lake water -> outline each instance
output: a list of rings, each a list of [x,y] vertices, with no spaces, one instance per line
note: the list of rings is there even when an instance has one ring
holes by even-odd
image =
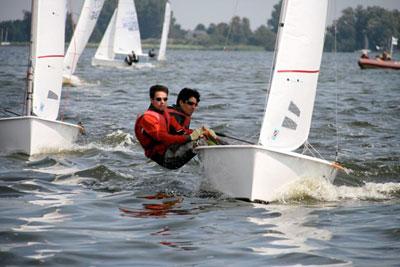
[[[197,88],[201,94],[201,103],[192,121],[192,127],[209,125],[229,135],[256,142],[263,113],[272,55],[268,52],[167,51],[168,61],[149,69],[113,69],[91,67],[90,62],[95,50],[87,49],[79,62],[76,74],[87,82],[83,86],[65,88],[60,114],[66,121],[75,122],[82,121],[88,132],[73,149],[61,153],[28,157],[18,154],[0,155],[0,266],[259,266],[400,266],[400,99],[400,72],[391,70],[360,70],[356,63],[358,53],[324,54],[309,141],[325,159],[334,160],[337,151],[339,161],[352,172],[339,174],[333,185],[304,180],[289,188],[281,198],[268,205],[244,202],[201,190],[202,171],[197,158],[176,172],[164,169],[146,159],[133,134],[133,127],[136,116],[148,107],[148,88],[156,82],[170,87],[170,105],[174,102],[177,94],[182,87]],[[27,60],[27,47],[0,47],[0,107],[3,116],[4,108],[20,113],[22,108]]]

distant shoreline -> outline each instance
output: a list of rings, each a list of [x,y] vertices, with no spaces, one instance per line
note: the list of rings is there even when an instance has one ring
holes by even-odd
[[[198,45],[178,44],[168,44],[167,49],[176,50],[199,50],[220,51],[224,50],[229,51],[268,51],[263,47],[259,46],[243,45],[228,45],[225,50],[223,45],[202,46]],[[156,50],[159,48],[158,42],[154,42],[153,40],[149,41],[144,40],[142,46],[145,50],[152,48]],[[11,44],[6,46],[0,46],[0,47],[17,46],[27,46],[30,44],[27,42],[11,42]],[[86,47],[93,48],[97,48],[99,44],[97,43],[88,43]],[[342,53],[360,53],[360,49],[352,52],[347,52],[339,51]],[[372,51],[371,54],[378,53],[380,51]],[[70,43],[65,44],[66,50],[69,44]],[[326,52],[333,52],[331,51],[323,51]],[[273,52],[272,50],[268,52]]]
[[[168,44],[167,49],[180,50],[224,50],[224,46],[222,45],[202,46],[198,45],[176,44]],[[241,45],[228,45],[225,50],[232,51],[265,51],[264,47],[259,46]],[[158,49],[159,45],[152,42],[146,43],[146,41],[141,45],[145,49],[149,49],[151,48]],[[27,46],[30,44],[27,42],[13,42],[8,46]],[[95,48],[97,48],[99,44],[97,43],[88,43],[86,47]],[[70,43],[66,43],[66,49]]]

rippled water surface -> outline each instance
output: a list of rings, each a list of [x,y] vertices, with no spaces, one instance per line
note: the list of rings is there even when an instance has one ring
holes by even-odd
[[[181,87],[197,87],[201,94],[201,102],[191,127],[207,124],[227,134],[256,142],[258,135],[268,84],[272,53],[262,52],[168,51],[168,61],[150,68],[136,69],[96,68],[89,65],[95,49],[87,49],[80,61],[76,74],[86,81],[81,87],[65,87],[60,115],[66,121],[84,123],[88,134],[72,149],[61,153],[28,157],[18,154],[0,155],[0,266],[20,266],[29,265],[52,266],[64,265],[75,266],[348,266],[399,266],[400,258],[400,137],[400,72],[391,70],[360,70],[356,64],[357,54],[324,54],[309,141],[325,159],[334,160],[337,151],[339,161],[351,172],[340,174],[333,185],[304,180],[287,188],[281,198],[268,205],[244,202],[201,190],[202,172],[199,161],[195,159],[177,171],[166,170],[147,160],[133,135],[133,126],[136,116],[148,107],[148,87],[156,83],[166,84],[170,89],[171,105]],[[0,47],[0,100],[1,116],[9,115],[4,108],[20,114],[22,109],[27,59],[27,47]]]

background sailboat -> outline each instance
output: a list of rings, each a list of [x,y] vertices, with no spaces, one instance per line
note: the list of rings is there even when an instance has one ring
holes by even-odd
[[[5,33],[4,38],[3,37],[3,29],[1,29],[1,35],[2,41],[1,39],[0,45],[4,46],[9,45],[10,45],[10,42],[8,40],[8,29],[6,29],[4,33]]]
[[[259,145],[235,145],[199,147],[198,152],[203,165],[208,184],[214,189],[233,197],[264,201],[268,202],[277,199],[285,186],[303,178],[323,179],[327,181],[333,182],[339,166],[328,161],[293,152],[307,141],[309,133],[323,48],[328,0],[284,0],[282,7],[275,59],[267,106],[263,120],[259,140]]]
[[[124,62],[125,56],[134,52],[137,56],[142,57],[147,56],[147,54],[143,54],[141,43],[141,39],[135,5],[133,0],[119,0],[118,5],[114,12],[94,57],[92,60],[92,65],[97,66],[112,66],[116,67],[121,66],[127,66]]]
[[[74,75],[77,65],[79,59],[91,35],[100,13],[104,3],[104,0],[85,0],[81,12],[79,19],[64,59],[63,78],[63,84],[66,84],[74,86],[81,84],[80,79]]]
[[[49,152],[56,152],[70,147],[77,138],[82,128],[80,126],[56,120],[58,116],[61,96],[62,82],[62,74],[64,54],[64,36],[65,30],[66,0],[32,0],[32,19],[30,57],[30,63],[28,74],[27,99],[25,109],[25,116],[13,117],[0,119],[0,152],[21,152],[30,155]]]

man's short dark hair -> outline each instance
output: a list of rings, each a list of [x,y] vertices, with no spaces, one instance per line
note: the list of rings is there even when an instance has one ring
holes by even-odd
[[[198,104],[200,101],[200,96],[199,92],[195,89],[187,88],[183,88],[179,93],[177,98],[176,105],[179,106],[180,99],[181,100],[184,102],[188,100],[190,99],[188,98],[194,97],[197,101]]]
[[[157,84],[150,87],[149,95],[150,93],[150,98],[153,99],[156,94],[156,92],[163,92],[167,94],[168,96],[168,87],[167,87],[163,85]]]

